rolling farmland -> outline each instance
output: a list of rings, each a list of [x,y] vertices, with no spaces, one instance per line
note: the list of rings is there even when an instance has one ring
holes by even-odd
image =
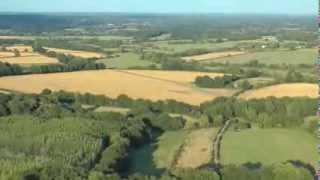
[[[237,91],[228,89],[217,89],[203,90],[198,88],[194,88],[189,82],[198,75],[197,73],[183,72],[159,71],[155,71],[155,75],[151,73],[154,71],[127,71],[104,70],[100,71],[87,71],[67,73],[29,75],[10,77],[6,77],[0,78],[0,88],[32,93],[41,92],[43,89],[48,88],[54,90],[63,90],[84,93],[89,92],[95,94],[102,94],[114,98],[122,94],[125,94],[133,98],[140,98],[154,100],[174,99],[183,102],[195,105],[198,105],[203,102],[211,100],[217,97],[234,95],[233,94]],[[167,75],[164,77],[158,77],[163,74]],[[210,74],[213,76],[218,74]]]
[[[30,56],[13,57],[5,58],[0,58],[0,62],[6,62],[12,64],[26,65],[41,64],[56,64],[60,62],[57,59],[48,57],[38,54]]]
[[[12,46],[6,47],[6,50],[8,51],[2,52],[4,51],[0,52],[0,62],[4,62],[12,64],[26,65],[24,66],[30,65],[37,64],[35,65],[50,64],[55,64],[60,62],[57,59],[48,57],[40,54],[38,53],[33,52],[33,50],[31,46],[23,45],[14,45],[16,46]],[[20,52],[20,54],[19,56],[15,56],[14,50],[15,51],[16,50]]]
[[[280,97],[287,97],[285,96],[292,97],[311,97],[315,98],[317,97],[317,93],[318,87],[316,84],[300,83],[293,83],[291,84],[282,84],[271,86],[266,87],[258,89],[247,91],[240,95],[239,97],[245,99],[262,98],[271,97],[269,96]]]

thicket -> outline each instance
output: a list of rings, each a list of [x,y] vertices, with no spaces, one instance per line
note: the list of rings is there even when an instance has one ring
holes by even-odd
[[[196,86],[204,88],[221,88],[230,87],[231,84],[236,81],[240,79],[239,77],[232,75],[223,75],[225,76],[212,78],[208,76],[200,76],[196,77],[195,82],[194,82]]]

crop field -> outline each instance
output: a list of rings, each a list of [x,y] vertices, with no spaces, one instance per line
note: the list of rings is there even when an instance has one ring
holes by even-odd
[[[0,78],[0,88],[30,93],[38,93],[47,88],[54,90],[61,90],[78,92],[83,93],[89,92],[89,93],[106,95],[106,96],[114,98],[122,94],[125,94],[133,98],[141,98],[153,100],[160,100],[173,99],[194,105],[198,105],[203,102],[210,100],[212,100],[217,97],[234,95],[233,94],[237,91],[228,89],[217,89],[203,90],[199,88],[195,88],[186,82],[190,82],[196,77],[197,73],[183,72],[159,71],[155,71],[155,75],[151,77],[153,71],[132,71],[126,72],[111,70],[103,70],[99,71],[86,71],[67,73],[44,74],[4,77]],[[165,78],[154,78],[159,75],[165,75]]]
[[[103,58],[106,56],[100,53],[85,51],[68,50],[67,49],[51,48],[47,47],[44,49],[47,49],[49,51],[53,51],[57,53],[61,53],[67,55],[71,55],[76,57],[87,58]]]
[[[317,56],[317,50],[315,49],[301,49],[299,50],[292,51],[286,50],[277,50],[261,52],[247,53],[247,54],[235,56],[209,60],[207,61],[202,61],[205,62],[212,62],[217,61],[221,62],[240,63],[248,63],[248,62],[253,60],[257,60],[261,63],[268,64],[296,64],[294,65],[301,64],[314,64]]]
[[[318,87],[316,84],[300,83],[294,83],[290,84],[282,84],[271,86],[266,87],[258,89],[247,91],[240,95],[239,97],[244,99],[263,98],[272,96],[277,97],[311,97],[315,98],[317,97]]]
[[[151,62],[144,60],[140,60],[140,59],[139,55],[132,53],[121,53],[119,57],[115,58],[111,58],[103,59],[99,60],[100,63],[104,63],[108,68],[125,69],[127,69],[133,67],[150,67],[150,66],[155,64]]]
[[[0,58],[0,62],[6,62],[12,64],[26,65],[41,64],[55,64],[60,62],[57,59],[48,57],[39,54],[35,54],[30,56],[12,57],[4,58]]]
[[[3,58],[14,57],[14,53],[12,52],[0,52],[0,58]]]
[[[204,129],[192,131],[188,136],[183,150],[181,153],[177,163],[177,167],[184,168],[197,168],[210,162],[212,158],[213,142],[214,138],[217,133],[217,129],[209,128],[211,129]]]
[[[210,59],[215,59],[227,57],[231,57],[241,55],[246,54],[246,52],[240,51],[226,51],[222,52],[216,52],[199,55],[186,57],[183,57],[184,60],[189,61],[202,61]]]
[[[222,161],[223,164],[241,164],[249,162],[255,163],[256,162],[262,162],[265,164],[271,164],[275,163],[284,162],[288,160],[299,160],[316,166],[316,161],[318,157],[316,150],[316,146],[317,142],[316,138],[307,132],[301,130],[285,129],[269,129],[265,130],[253,129],[255,130],[250,130],[238,132],[234,132],[228,131],[225,135],[222,141],[222,147],[221,151]]]
[[[16,45],[14,46],[6,47],[7,50],[12,51],[17,50],[22,53],[29,52],[33,52],[33,48],[31,46],[23,45]]]
[[[157,138],[156,142],[146,145],[134,151],[131,157],[134,159],[131,159],[131,171],[136,172],[137,170],[141,172],[150,173],[154,173],[160,170],[169,169],[171,165],[178,150],[185,140],[188,134],[187,131],[168,131],[163,134]]]

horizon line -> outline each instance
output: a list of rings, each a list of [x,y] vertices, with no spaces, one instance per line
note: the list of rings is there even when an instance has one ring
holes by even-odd
[[[169,15],[273,15],[294,16],[317,16],[317,13],[278,13],[280,12],[273,13],[253,12],[138,12],[112,11],[106,12],[108,11],[0,11],[0,14],[140,14],[144,15],[142,14]]]

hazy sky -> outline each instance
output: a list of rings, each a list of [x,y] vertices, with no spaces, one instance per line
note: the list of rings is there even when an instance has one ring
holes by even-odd
[[[133,12],[176,13],[229,13],[233,12],[238,13],[259,13],[304,14],[317,14],[317,4],[318,0],[0,0],[0,11],[5,12],[61,12]]]

